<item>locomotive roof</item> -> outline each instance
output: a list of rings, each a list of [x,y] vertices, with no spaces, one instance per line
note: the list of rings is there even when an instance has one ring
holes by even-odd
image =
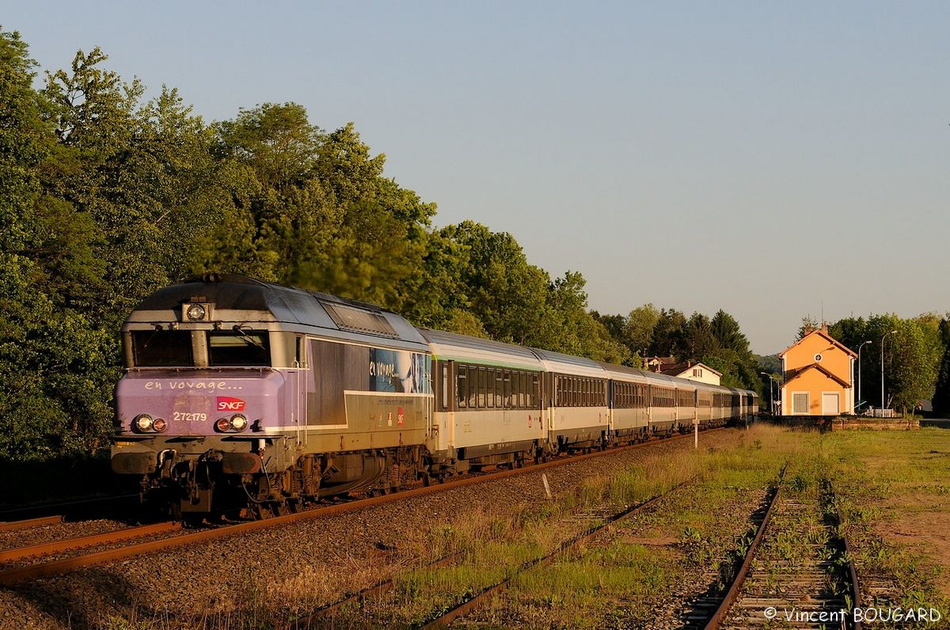
[[[288,329],[342,339],[410,349],[420,352],[428,352],[428,345],[419,332],[401,316],[375,306],[322,293],[268,283],[237,275],[227,274],[209,274],[158,290],[145,298],[130,316],[126,324],[154,322],[158,319],[176,321],[183,304],[198,301],[213,304],[213,320],[231,323],[277,323]]]

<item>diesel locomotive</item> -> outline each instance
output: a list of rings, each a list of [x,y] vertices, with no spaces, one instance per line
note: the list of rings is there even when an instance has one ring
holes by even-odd
[[[487,466],[513,467],[566,452],[591,449],[751,418],[757,411],[756,393],[704,384],[552,352],[415,327],[400,316],[368,304],[231,275],[210,275],[161,289],[145,299],[128,318],[122,330],[126,370],[116,389],[118,429],[112,447],[112,467],[115,473],[140,476],[143,498],[180,519],[281,513],[320,498],[354,492],[385,493],[411,482],[438,480]]]

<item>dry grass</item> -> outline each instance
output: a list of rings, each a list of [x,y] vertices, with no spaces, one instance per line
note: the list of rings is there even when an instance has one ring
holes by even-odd
[[[676,621],[670,594],[699,582],[710,588],[727,580],[731,552],[741,547],[749,525],[749,511],[786,461],[790,462],[788,485],[802,494],[816,491],[819,478],[830,477],[842,499],[849,537],[854,537],[859,565],[899,584],[901,601],[943,606],[950,613],[937,585],[949,583],[944,565],[915,544],[901,544],[881,533],[911,515],[950,514],[950,431],[807,433],[758,424],[742,435],[735,447],[690,452],[680,457],[646,457],[644,463],[614,475],[585,479],[575,491],[548,502],[479,506],[421,528],[401,541],[397,551],[386,554],[340,552],[337,556],[301,568],[295,576],[261,585],[247,575],[251,588],[221,596],[209,611],[185,623],[165,613],[134,612],[125,618],[103,618],[99,627],[112,630],[181,628],[283,628],[298,616],[391,576],[396,587],[378,600],[345,610],[332,627],[411,627],[432,618],[488,586],[513,575],[524,562],[548,554],[562,542],[612,512],[655,496],[688,479],[696,480],[662,501],[655,511],[611,528],[613,532],[554,565],[518,575],[504,597],[492,601],[477,617],[489,627],[619,627]],[[792,557],[810,540],[811,523],[803,522],[798,535],[781,542]],[[433,561],[456,553],[456,562],[447,568],[426,569]]]

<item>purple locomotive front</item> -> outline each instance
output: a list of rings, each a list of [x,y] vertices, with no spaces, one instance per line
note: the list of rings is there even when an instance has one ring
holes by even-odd
[[[123,326],[126,371],[116,388],[117,430],[112,449],[112,468],[116,473],[141,476],[143,498],[176,518],[277,513],[322,496],[354,490],[387,489],[421,473],[432,406],[429,348],[417,330],[396,315],[371,306],[234,276],[214,276],[167,287],[144,299]]]

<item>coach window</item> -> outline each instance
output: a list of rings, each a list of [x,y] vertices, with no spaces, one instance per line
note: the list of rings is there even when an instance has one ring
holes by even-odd
[[[469,397],[468,407],[472,409],[478,409],[480,397],[480,388],[479,369],[474,366],[469,366],[467,379],[468,381],[467,385]]]
[[[457,365],[456,388],[456,394],[459,408],[465,408],[467,405],[467,366],[463,365]]]
[[[484,368],[478,367],[471,367],[469,375],[471,379],[473,379],[469,386],[472,387],[475,394],[474,404],[471,404],[472,408],[485,408],[485,373]]]
[[[442,410],[449,410],[449,373],[448,364],[443,362],[441,366],[442,377],[441,382],[441,398]]]

